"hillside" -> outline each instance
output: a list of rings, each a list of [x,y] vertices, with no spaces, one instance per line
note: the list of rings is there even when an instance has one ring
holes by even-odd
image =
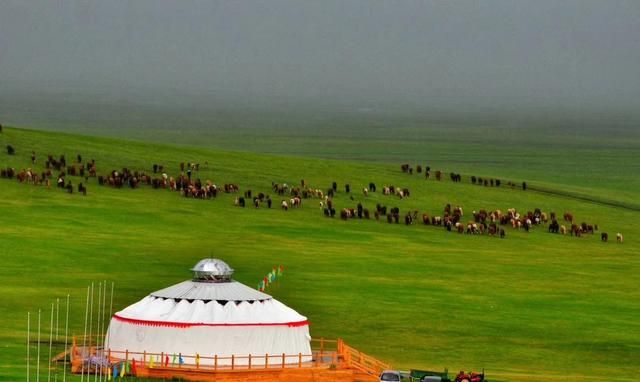
[[[0,341],[4,346],[0,375],[9,380],[24,380],[27,311],[42,309],[47,320],[51,301],[71,293],[74,334],[82,333],[86,285],[103,280],[116,282],[114,305],[119,310],[152,291],[189,278],[188,269],[202,257],[220,257],[236,269],[235,278],[253,287],[274,265],[283,264],[287,272],[279,287],[266,291],[309,318],[313,337],[342,338],[355,347],[402,368],[418,367],[486,370],[492,380],[632,380],[640,353],[640,308],[638,242],[633,235],[640,229],[638,211],[506,187],[508,179],[520,183],[525,177],[515,176],[523,164],[514,158],[514,169],[496,147],[486,147],[500,164],[493,167],[471,166],[439,152],[431,163],[429,153],[419,157],[422,165],[465,174],[462,182],[425,180],[423,174],[402,174],[399,163],[417,163],[417,152],[394,164],[271,155],[7,128],[0,135],[0,167],[29,168],[33,149],[36,153],[35,169],[41,173],[47,153],[57,158],[63,153],[70,164],[81,153],[84,162],[95,158],[98,175],[125,168],[152,173],[152,164],[162,164],[171,176],[178,175],[180,161],[201,164],[193,175],[216,184],[237,183],[243,191],[270,193],[275,208],[234,207],[234,194],[222,193],[210,200],[189,199],[165,189],[99,186],[95,178],[68,177],[75,186],[81,181],[87,185],[87,195],[0,179],[0,252],[4,254],[1,268]],[[300,208],[279,209],[280,198],[271,191],[271,182],[298,185],[303,178],[310,187],[327,190],[335,180],[338,185],[335,209],[352,208],[359,202],[373,212],[377,203],[407,211],[441,215],[444,205],[463,206],[466,220],[474,210],[516,210],[571,211],[578,221],[598,224],[600,231],[580,238],[547,233],[546,226],[536,226],[528,232],[507,227],[505,239],[483,235],[462,235],[418,222],[409,226],[373,220],[324,217],[318,199],[304,199]],[[561,185],[548,181],[541,185],[632,203],[638,190],[628,190],[639,181],[632,175],[637,154],[623,142],[598,150],[599,159],[587,157],[587,167],[561,163],[560,168],[574,168]],[[527,175],[546,180],[547,170],[560,177],[550,158],[527,167]],[[500,188],[471,185],[466,171],[503,179]],[[411,196],[404,199],[380,194],[383,184],[409,188]],[[379,190],[365,197],[361,190],[373,181]],[[607,172],[604,183],[582,179]],[[625,243],[615,243],[615,232],[625,233]],[[318,144],[313,137],[301,137],[309,147]],[[602,230],[609,233],[609,243],[599,241]],[[17,152],[11,156],[3,149],[10,143]],[[351,194],[344,193],[346,184],[351,184]]]

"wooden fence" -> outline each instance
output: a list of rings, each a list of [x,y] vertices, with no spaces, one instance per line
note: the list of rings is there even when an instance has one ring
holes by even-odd
[[[311,354],[252,354],[223,356],[215,355],[159,353],[147,352],[131,352],[127,350],[106,349],[100,346],[96,346],[96,340],[84,337],[74,337],[71,350],[72,358],[72,372],[81,373],[89,369],[95,371],[97,367],[99,372],[106,373],[106,368],[118,363],[123,364],[128,364],[129,374],[136,374],[136,370],[151,369],[157,371],[164,370],[168,372],[191,371],[217,373],[215,372],[256,371],[264,370],[271,371],[290,369],[317,368],[338,369],[354,369],[362,373],[373,376],[379,375],[382,370],[392,368],[387,364],[382,362],[347,345],[341,339],[333,340],[321,338],[315,338],[311,340]],[[102,361],[92,363],[92,359]]]

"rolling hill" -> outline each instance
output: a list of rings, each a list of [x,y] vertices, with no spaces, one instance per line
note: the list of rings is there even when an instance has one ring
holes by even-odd
[[[180,161],[201,164],[193,176],[219,184],[237,183],[243,191],[270,193],[275,202],[273,209],[233,206],[234,194],[222,193],[210,200],[190,199],[165,189],[99,186],[95,178],[66,177],[76,185],[83,181],[88,187],[87,195],[0,178],[0,252],[3,256],[0,314],[0,341],[3,345],[0,373],[6,380],[25,380],[27,313],[42,309],[45,323],[53,300],[71,295],[72,332],[82,334],[86,285],[104,280],[115,281],[114,309],[121,309],[150,292],[191,277],[188,269],[205,256],[222,258],[236,269],[235,279],[254,287],[272,266],[282,264],[286,270],[281,284],[267,292],[310,318],[313,337],[342,338],[355,347],[401,368],[486,369],[490,379],[521,381],[564,380],[632,380],[640,357],[640,306],[638,244],[633,235],[640,230],[640,214],[635,208],[638,178],[633,176],[637,155],[627,141],[605,146],[579,166],[562,160],[563,148],[510,148],[470,146],[464,139],[462,151],[452,151],[456,142],[430,156],[413,150],[405,161],[463,173],[463,182],[425,180],[423,174],[404,175],[397,164],[268,154],[10,128],[0,133],[0,146],[13,145],[16,155],[0,154],[0,167],[43,169],[46,154],[65,155],[69,164],[81,153],[84,161],[95,159],[99,175],[126,168],[151,174],[153,164],[162,164],[170,175],[178,175]],[[338,184],[335,209],[352,208],[359,202],[372,211],[377,203],[407,211],[440,215],[445,204],[463,206],[466,221],[474,210],[509,209],[572,212],[578,221],[598,224],[600,232],[578,238],[548,233],[544,224],[527,232],[507,227],[505,239],[483,235],[460,235],[435,226],[390,224],[383,220],[326,218],[317,199],[304,199],[301,207],[283,211],[271,188],[272,182],[299,185],[303,178],[310,187],[327,190],[334,181]],[[508,180],[563,191],[570,196],[553,195],[504,186]],[[340,151],[346,159],[372,147],[376,141],[354,141]],[[470,173],[502,179],[502,187],[477,186],[468,181]],[[410,188],[411,196],[404,199],[379,193],[383,184]],[[622,208],[569,197],[574,193],[622,203]],[[373,181],[379,190],[365,197],[360,190]],[[309,147],[324,144],[311,137],[298,137]],[[624,244],[615,243],[615,232],[625,234]],[[609,232],[610,242],[600,242],[601,231]],[[237,147],[248,137],[234,137]],[[31,152],[36,151],[36,165],[31,164]],[[351,184],[351,194],[344,192],[346,183]],[[377,141],[379,151],[384,151],[384,142]],[[522,157],[532,161],[530,165],[519,161]],[[563,182],[557,181],[569,167]]]

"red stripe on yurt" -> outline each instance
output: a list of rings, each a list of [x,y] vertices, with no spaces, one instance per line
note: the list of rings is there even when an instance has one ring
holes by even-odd
[[[297,322],[275,323],[220,323],[216,324],[208,323],[186,323],[162,321],[143,320],[121,317],[116,314],[112,317],[119,321],[136,325],[161,327],[185,328],[202,326],[219,327],[235,327],[258,326],[281,326],[296,327],[305,326],[309,324],[307,320]]]

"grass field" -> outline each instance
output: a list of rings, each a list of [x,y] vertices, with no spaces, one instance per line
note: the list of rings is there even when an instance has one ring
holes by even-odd
[[[453,141],[454,135],[432,136],[433,146],[418,145],[405,153],[416,130],[400,131],[398,140],[377,139],[339,137],[343,145],[334,146],[335,140],[303,135],[293,139],[299,157],[250,153],[271,141],[255,143],[255,136],[233,136],[230,148],[246,147],[243,152],[37,131],[7,128],[0,135],[0,148],[12,143],[18,155],[0,154],[0,167],[30,168],[30,150],[36,150],[40,169],[46,153],[97,160],[99,174],[124,167],[150,172],[152,163],[162,163],[175,175],[180,162],[210,163],[196,175],[219,184],[235,182],[244,190],[270,193],[271,182],[297,184],[303,178],[313,187],[327,189],[333,180],[339,183],[336,208],[353,207],[359,201],[372,210],[376,203],[438,215],[446,203],[463,206],[468,215],[472,210],[516,207],[520,210],[572,211],[577,220],[597,223],[602,231],[625,234],[625,244],[601,243],[597,234],[579,238],[548,234],[544,226],[527,233],[508,230],[506,239],[449,233],[441,228],[360,220],[325,219],[316,201],[304,200],[302,208],[288,211],[234,207],[232,195],[224,194],[210,201],[185,199],[167,190],[102,188],[91,178],[87,197],[0,178],[0,252],[3,256],[0,314],[0,379],[25,380],[26,313],[43,309],[43,321],[47,323],[51,300],[71,294],[74,334],[82,333],[87,284],[104,280],[116,282],[115,308],[121,309],[151,292],[191,277],[188,269],[204,256],[221,257],[237,270],[234,278],[253,287],[273,265],[283,264],[287,272],[279,287],[267,292],[310,318],[313,337],[344,338],[350,345],[402,368],[486,369],[491,380],[529,381],[558,380],[634,380],[640,356],[640,305],[638,243],[633,234],[640,229],[640,212],[516,189],[473,186],[466,177],[462,183],[427,181],[421,176],[401,174],[398,165],[403,162],[430,164],[435,169],[511,179],[629,203],[640,201],[637,139],[613,140],[596,147],[597,136],[582,137],[594,146],[577,143],[571,133],[550,147],[543,141],[528,147],[508,146],[508,139],[489,144],[464,127],[459,142]],[[370,182],[411,188],[412,196],[404,200],[375,193],[366,198],[354,190],[354,202],[343,192],[345,182],[357,191]],[[369,153],[386,152],[379,162],[364,161]],[[355,160],[333,160],[304,157],[307,146],[311,155]],[[282,152],[273,141],[274,152]]]

